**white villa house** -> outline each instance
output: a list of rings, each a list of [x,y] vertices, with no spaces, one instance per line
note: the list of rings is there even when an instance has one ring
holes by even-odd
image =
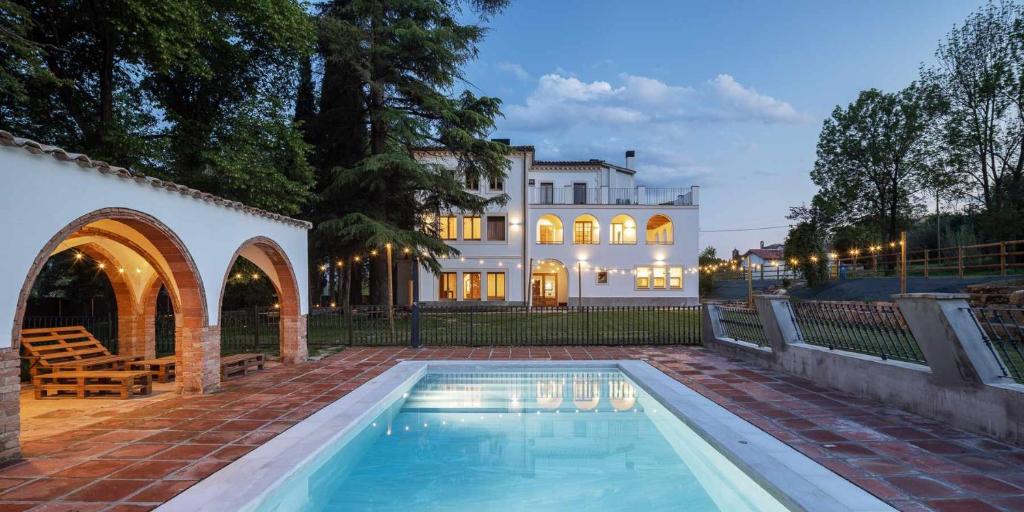
[[[442,214],[438,220],[440,236],[462,253],[460,257],[442,260],[443,270],[439,276],[426,272],[419,272],[420,302],[449,301],[500,302],[538,306],[585,305],[678,305],[698,303],[698,243],[699,187],[673,189],[636,186],[635,151],[627,151],[624,166],[596,159],[577,161],[537,161],[533,146],[514,146],[509,156],[510,164],[506,179],[487,182],[467,181],[466,187],[482,195],[509,194],[508,204],[476,216],[453,212]],[[443,150],[423,149],[416,157],[456,165],[453,155]]]

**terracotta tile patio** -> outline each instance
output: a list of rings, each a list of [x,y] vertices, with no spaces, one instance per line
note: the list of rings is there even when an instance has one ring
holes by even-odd
[[[71,422],[66,433],[22,441],[24,460],[0,469],[0,512],[28,510],[122,511],[151,509],[404,359],[646,359],[658,368],[900,509],[912,511],[953,511],[1024,510],[1024,450],[839,393],[818,388],[803,380],[731,360],[699,347],[594,347],[546,348],[448,348],[439,349],[353,348],[317,362],[278,367],[225,383],[223,392],[203,397],[164,396],[157,399],[131,401],[131,406],[103,408],[93,423]]]

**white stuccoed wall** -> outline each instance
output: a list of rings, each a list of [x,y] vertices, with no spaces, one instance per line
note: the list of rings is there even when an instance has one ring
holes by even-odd
[[[163,189],[68,162],[59,161],[46,154],[35,155],[16,147],[0,147],[0,232],[3,248],[0,252],[0,333],[11,332],[20,291],[37,254],[55,234],[77,218],[102,208],[127,208],[147,214],[159,220],[178,236],[196,264],[205,294],[209,325],[218,325],[220,295],[232,257],[245,240],[260,236],[273,240],[283,249],[293,268],[298,287],[301,313],[308,313],[307,256],[307,234],[304,228]],[[0,346],[10,346],[11,341],[0,341]]]

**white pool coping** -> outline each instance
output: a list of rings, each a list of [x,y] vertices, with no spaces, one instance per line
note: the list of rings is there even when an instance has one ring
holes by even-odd
[[[635,360],[596,361],[417,361],[403,361],[265,443],[157,508],[158,512],[252,511],[286,480],[340,438],[352,434],[384,409],[396,393],[407,390],[426,373],[433,370],[454,371],[484,371],[537,369],[619,369],[789,509],[800,511],[857,512],[896,510],[847,480],[643,361]]]

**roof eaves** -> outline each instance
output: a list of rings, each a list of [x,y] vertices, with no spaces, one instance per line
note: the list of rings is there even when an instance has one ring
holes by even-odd
[[[123,167],[114,166],[99,160],[94,160],[82,153],[70,153],[59,147],[43,144],[30,139],[17,137],[6,131],[0,129],[0,146],[19,148],[35,155],[47,154],[59,161],[72,162],[84,168],[92,168],[103,174],[115,175],[125,179],[132,179],[139,183],[148,184],[156,188],[167,190],[208,202],[286,224],[310,230],[313,225],[309,222],[270,212],[171,182],[152,177]]]

